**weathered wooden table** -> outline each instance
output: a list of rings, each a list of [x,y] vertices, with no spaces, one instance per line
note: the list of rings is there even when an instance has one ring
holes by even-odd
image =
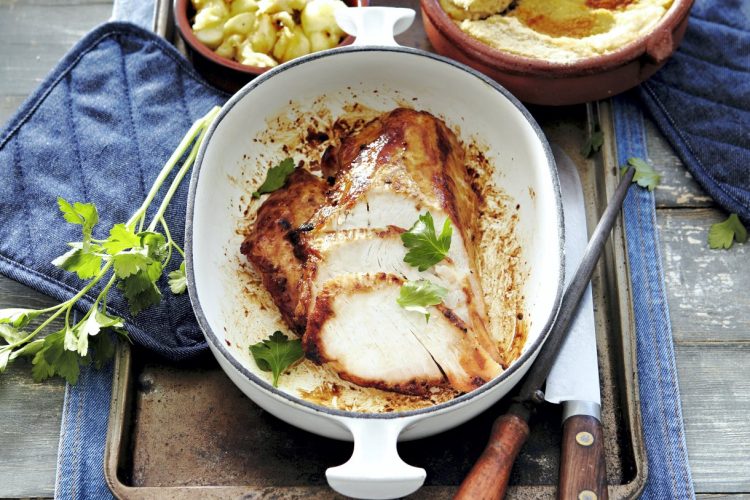
[[[747,245],[737,245],[728,251],[709,250],[705,241],[711,224],[725,217],[691,178],[653,124],[648,123],[649,156],[664,177],[656,192],[658,226],[676,351],[688,446],[696,492],[702,498],[741,498],[750,495],[750,332],[750,295],[745,291],[750,279]],[[4,123],[66,51],[91,28],[109,18],[113,6],[106,0],[0,0],[0,123]],[[48,497],[53,493],[64,385],[59,380],[36,384],[31,379],[29,366],[22,362],[13,366],[0,377],[0,497]],[[54,303],[48,298],[0,275],[0,307],[46,307]]]

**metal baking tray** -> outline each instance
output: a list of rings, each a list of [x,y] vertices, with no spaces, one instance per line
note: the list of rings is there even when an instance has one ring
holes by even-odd
[[[337,498],[325,483],[325,469],[345,462],[351,454],[352,444],[315,436],[280,421],[262,410],[239,391],[211,357],[180,366],[166,364],[140,349],[121,343],[116,351],[112,399],[105,453],[105,476],[113,494],[122,499],[180,498]],[[617,223],[593,279],[593,286],[602,396],[602,412],[610,498],[635,498],[642,490],[647,475],[636,373],[635,335],[623,225]],[[561,147],[576,162],[584,189],[589,229],[595,225],[618,181],[610,108],[607,103],[559,108],[530,108],[551,141]],[[407,463],[427,469],[425,486],[409,498],[430,499],[450,498],[486,444],[493,419],[504,411],[508,402],[504,400],[466,424],[433,437],[399,444],[399,452]],[[559,406],[544,404],[532,418],[530,436],[513,469],[508,498],[554,498],[558,475],[561,432]],[[597,125],[605,132],[605,145],[593,159],[583,159],[578,151],[587,133]],[[171,34],[169,2],[157,2],[156,29],[160,34]],[[413,26],[410,45],[429,48],[420,26]]]

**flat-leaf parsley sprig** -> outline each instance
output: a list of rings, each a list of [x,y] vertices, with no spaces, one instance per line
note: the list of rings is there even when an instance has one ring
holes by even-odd
[[[113,356],[114,348],[109,331],[127,339],[123,319],[107,313],[107,297],[113,286],[117,287],[127,299],[131,313],[135,315],[144,309],[160,302],[162,296],[157,284],[175,251],[183,260],[178,270],[169,273],[169,286],[174,293],[182,293],[185,289],[184,252],[172,237],[163,215],[179,186],[194,162],[207,129],[219,112],[217,107],[195,122],[159,173],[142,204],[126,222],[116,224],[110,228],[108,238],[94,239],[94,230],[99,221],[98,210],[93,203],[72,202],[58,197],[57,204],[65,221],[81,228],[81,241],[69,243],[70,250],[53,261],[54,265],[77,275],[81,280],[89,280],[82,289],[66,302],[44,309],[27,309],[13,308],[0,310],[0,374],[13,361],[21,357],[32,357],[34,380],[40,381],[53,376],[62,376],[72,385],[77,382],[81,365],[93,364],[98,368]],[[104,284],[93,303],[80,320],[74,323],[71,319],[72,309],[98,284]],[[188,151],[187,155],[174,176],[155,213],[147,225],[147,212],[165,183]],[[64,319],[62,328],[38,339],[58,317]]]

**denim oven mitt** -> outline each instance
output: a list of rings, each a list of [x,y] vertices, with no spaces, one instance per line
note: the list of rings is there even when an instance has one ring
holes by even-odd
[[[94,30],[77,44],[12,118],[0,135],[0,273],[62,301],[72,297],[84,284],[75,275],[52,266],[51,261],[68,250],[66,243],[80,240],[80,227],[65,223],[57,207],[56,198],[97,204],[100,220],[93,236],[104,239],[113,224],[126,221],[142,202],[155,177],[193,121],[204,115],[212,106],[223,103],[227,96],[208,86],[170,44],[135,26],[123,23],[109,23]],[[187,294],[173,296],[164,277],[159,283],[163,295],[162,302],[132,318],[123,295],[114,290],[109,294],[109,311],[126,319],[127,329],[135,342],[171,360],[185,360],[206,349],[206,343],[196,323]],[[182,244],[188,183],[184,180],[165,215],[175,241]],[[95,288],[80,302],[88,309],[99,290]],[[179,265],[179,259],[173,259],[167,273]]]
[[[660,71],[641,86],[640,94],[642,101],[689,171],[708,194],[727,211],[737,213],[745,223],[750,223],[750,0],[697,0],[692,9],[688,27],[680,48]]]

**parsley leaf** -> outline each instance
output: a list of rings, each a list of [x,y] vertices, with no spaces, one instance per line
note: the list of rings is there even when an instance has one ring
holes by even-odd
[[[187,285],[186,275],[185,268],[185,262],[183,261],[180,265],[179,269],[173,271],[168,274],[168,283],[171,290],[173,294],[181,294],[185,292]]]
[[[735,240],[740,243],[746,243],[748,236],[746,229],[735,213],[732,213],[725,221],[713,224],[709,230],[708,239],[709,247],[713,249],[727,249],[731,248]]]
[[[30,309],[14,308],[0,309],[0,324],[5,323],[9,324],[15,328],[22,328],[28,324],[33,319],[40,315],[41,311]]]
[[[448,290],[427,280],[419,280],[415,281],[407,281],[400,289],[399,296],[397,300],[398,305],[407,310],[421,313],[425,315],[427,321],[429,321],[430,314],[427,307],[440,304],[445,296],[448,292]]]
[[[659,183],[661,179],[661,175],[656,172],[653,167],[640,158],[630,157],[627,162],[627,165],[621,168],[621,173],[628,169],[627,168],[632,167],[636,170],[632,181],[652,192]]]
[[[273,386],[278,388],[278,380],[281,373],[298,360],[302,358],[304,355],[300,339],[288,339],[281,331],[275,331],[269,338],[258,343],[251,345],[249,349],[256,363],[261,370],[265,371],[269,371],[273,373]]]
[[[401,235],[402,242],[409,250],[404,258],[405,262],[421,271],[424,271],[442,260],[447,256],[450,247],[452,234],[452,223],[448,217],[442,228],[440,235],[436,234],[433,218],[430,212],[426,212],[424,215],[420,215],[417,221],[410,230]]]
[[[59,375],[63,377],[72,385],[77,383],[80,370],[79,365],[79,357],[76,352],[65,349],[65,340],[66,330],[61,330],[47,336],[44,340],[43,347],[34,355],[32,373],[34,380],[38,382],[55,375]]]
[[[90,232],[94,225],[98,224],[98,213],[94,204],[76,202],[72,204],[61,197],[57,198],[58,206],[63,215],[64,219],[69,223],[83,226],[84,233]]]
[[[587,137],[585,142],[581,149],[581,155],[587,158],[591,157],[593,153],[598,152],[601,148],[603,144],[604,140],[604,136],[598,124],[593,127],[594,128],[591,134]]]
[[[154,262],[145,269],[120,280],[118,287],[123,293],[128,301],[131,314],[136,315],[142,310],[159,303],[162,296],[160,291],[156,285],[156,282],[161,274],[161,264]]]
[[[128,249],[141,246],[141,238],[131,229],[124,224],[115,224],[110,230],[110,235],[105,242],[102,243],[102,247],[106,250],[108,254],[113,255]]]
[[[24,336],[18,329],[11,324],[0,323],[0,338],[5,340],[9,344],[15,343],[20,341]]]
[[[51,262],[53,265],[70,272],[75,272],[79,278],[83,280],[95,277],[100,272],[103,260],[101,256],[91,251],[77,246]]]
[[[0,348],[0,373],[4,372],[8,364],[12,350],[9,346],[4,348]]]
[[[266,178],[257,191],[252,193],[253,198],[259,198],[261,194],[270,193],[279,189],[285,184],[287,178],[295,169],[294,161],[290,158],[286,158],[276,166],[270,168],[266,175]]]

